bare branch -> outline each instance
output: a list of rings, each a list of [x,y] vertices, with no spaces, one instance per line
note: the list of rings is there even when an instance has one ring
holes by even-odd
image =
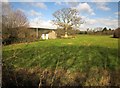
[[[81,22],[81,19],[77,10],[76,9],[68,8],[64,8],[62,9],[57,11],[53,13],[53,15],[55,19],[53,21],[54,24],[59,26],[60,27],[65,28],[67,31],[68,27],[76,27],[80,26]]]

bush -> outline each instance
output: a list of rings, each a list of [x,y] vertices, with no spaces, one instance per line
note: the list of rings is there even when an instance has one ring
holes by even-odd
[[[2,70],[3,68],[2,73],[2,87],[5,88],[38,88],[39,80],[39,78],[37,74],[28,72],[28,70],[26,69],[21,69],[17,71],[13,65],[9,63],[10,64],[6,63],[3,63],[3,65]]]
[[[120,38],[120,28],[117,28],[114,32],[113,37],[116,38]]]
[[[12,36],[9,37],[5,39],[4,39],[2,43],[5,45],[11,44],[17,41],[17,38]]]

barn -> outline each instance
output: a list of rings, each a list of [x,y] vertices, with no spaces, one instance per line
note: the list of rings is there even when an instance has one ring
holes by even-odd
[[[56,39],[57,37],[56,29],[52,29],[40,28],[29,28],[29,29],[34,31],[35,33],[36,31],[36,37],[43,39]]]

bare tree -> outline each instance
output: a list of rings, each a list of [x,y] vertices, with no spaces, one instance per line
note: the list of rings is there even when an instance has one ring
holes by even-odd
[[[22,11],[18,10],[14,12],[13,27],[27,27],[28,25],[28,21],[25,15]]]
[[[73,27],[76,28],[80,26],[81,23],[82,25],[81,16],[80,18],[79,13],[76,9],[70,8],[64,8],[62,9],[57,11],[53,13],[53,15],[55,19],[53,21],[54,24],[57,25],[59,26],[57,27],[61,27],[65,29],[67,33],[68,28],[72,27],[73,29]]]
[[[28,21],[25,15],[22,11],[18,10],[14,11],[13,10],[10,5],[5,3],[5,5],[3,2],[2,7],[2,21],[3,25],[7,27],[8,28],[13,28],[20,27],[24,27],[28,26]]]
[[[29,26],[29,24],[27,18],[23,12],[19,10],[13,10],[9,3],[2,3],[2,29],[3,37],[2,35],[3,39],[3,40],[12,36],[13,37],[17,37],[20,30],[20,28],[24,28],[24,29]],[[23,32],[25,31],[27,30],[23,30]]]

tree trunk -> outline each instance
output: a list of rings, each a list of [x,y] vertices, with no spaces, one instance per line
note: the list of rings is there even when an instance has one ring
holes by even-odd
[[[67,32],[68,27],[65,27],[65,37],[68,37]]]

